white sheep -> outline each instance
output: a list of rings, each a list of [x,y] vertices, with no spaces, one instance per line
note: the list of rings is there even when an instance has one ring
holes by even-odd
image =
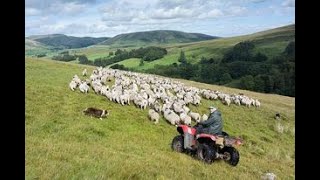
[[[156,113],[154,109],[150,109],[148,112],[148,114],[150,118],[151,121],[155,121],[154,122],[156,125],[159,121],[159,117],[160,117],[158,113],[157,112]]]
[[[161,104],[156,100],[153,106],[154,106],[154,108],[156,112],[160,112],[161,110]]]
[[[87,76],[87,69],[85,68],[82,72],[83,77],[84,76]]]
[[[261,178],[263,180],[275,180],[276,179],[276,175],[273,173],[268,173],[264,174]]]
[[[73,91],[74,91],[77,86],[77,83],[76,82],[72,80],[69,84],[70,89]]]
[[[164,118],[169,121],[172,125],[175,125],[180,123],[180,119],[179,115],[178,115],[171,110],[169,109],[165,109],[164,112]]]
[[[260,107],[261,105],[260,101],[257,99],[255,101],[255,105],[256,107]]]
[[[197,121],[195,122],[200,122],[201,121],[201,117],[199,113],[197,113],[190,111],[189,114],[193,120]]]
[[[182,124],[191,125],[191,117],[187,115],[184,111],[181,111],[180,114],[180,120],[184,123]]]
[[[208,118],[209,117],[205,114],[203,114],[202,119],[202,121],[206,121]]]
[[[240,102],[241,101],[237,98],[235,98],[234,101],[235,104],[239,106],[241,105]]]
[[[90,89],[86,82],[82,82],[79,87],[80,91],[84,93],[88,93],[89,89]]]

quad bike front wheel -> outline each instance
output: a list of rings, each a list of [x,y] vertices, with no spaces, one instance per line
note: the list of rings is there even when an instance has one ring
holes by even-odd
[[[204,144],[199,144],[197,151],[197,155],[198,159],[199,159],[204,162],[210,164],[214,162],[215,158],[215,154],[216,152],[214,148],[209,146],[210,145]]]
[[[184,139],[182,135],[179,135],[175,137],[172,141],[172,142],[171,146],[172,150],[182,153],[180,152],[184,152]]]
[[[230,165],[235,166],[238,164],[240,156],[238,150],[233,147],[224,147],[221,151],[221,153],[225,156],[224,160],[230,164]]]

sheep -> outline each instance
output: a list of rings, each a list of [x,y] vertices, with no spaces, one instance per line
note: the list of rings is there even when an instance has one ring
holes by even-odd
[[[84,76],[87,76],[87,69],[85,68],[82,72],[83,77]]]
[[[227,95],[225,95],[222,100],[222,102],[228,106],[230,106],[231,100],[229,96]]]
[[[153,106],[154,106],[154,108],[156,112],[160,112],[161,110],[161,104],[156,100]]]
[[[256,107],[260,107],[261,104],[259,100],[257,98],[255,101],[255,105]]]
[[[89,86],[85,83],[87,82],[82,82],[79,87],[80,91],[84,93],[88,93],[89,89]]]
[[[182,124],[191,125],[191,117],[187,115],[184,111],[181,111],[180,114],[180,120],[184,123]]]
[[[268,173],[264,174],[261,178],[263,180],[275,180],[276,179],[276,175],[273,173]]]
[[[240,102],[240,101],[237,97],[235,100],[234,98],[234,103],[239,106],[241,105]]]
[[[160,114],[163,112],[163,114],[170,123],[174,125],[180,123],[179,113],[181,113],[184,118],[180,118],[188,125],[188,121],[186,122],[184,115],[189,116],[193,121],[200,122],[208,119],[208,117],[205,113],[202,117],[199,113],[191,112],[187,105],[191,104],[196,106],[201,105],[201,99],[203,98],[211,100],[220,100],[225,104],[230,105],[230,103],[234,103],[237,105],[245,105],[248,107],[252,106],[260,107],[260,102],[247,96],[234,94],[230,95],[214,90],[202,89],[186,86],[182,83],[165,78],[138,73],[122,71],[99,67],[95,69],[91,75],[87,74],[87,70],[84,68],[82,75],[88,77],[86,80],[88,85],[90,85],[96,93],[107,97],[109,100],[123,105],[128,104],[128,106],[131,100],[139,109],[146,109],[148,106]],[[70,89],[73,91],[79,86],[80,91],[87,94],[85,83],[76,75],[75,75],[69,85]],[[107,79],[114,80],[114,83],[110,89],[106,84]]]
[[[201,117],[199,113],[197,113],[190,111],[189,114],[193,120],[197,121],[195,122],[200,122],[201,121]]]
[[[165,109],[164,112],[164,118],[168,121],[173,125],[176,125],[180,123],[180,117],[175,113],[171,110],[169,109]]]
[[[205,114],[203,114],[202,119],[202,121],[204,121],[208,119],[208,116]]]
[[[184,112],[188,113],[190,111],[190,107],[189,109],[186,105],[182,105],[184,106],[182,107],[184,111]]]
[[[156,125],[159,121],[159,117],[160,117],[158,113],[153,109],[150,109],[148,112],[148,114],[150,118],[151,121],[155,121],[154,122]]]
[[[121,95],[120,96],[120,101],[122,105],[126,105],[124,104],[130,105],[130,98],[129,94],[123,94]]]
[[[76,75],[75,74],[72,80],[72,81],[76,82],[77,85],[80,85],[81,81],[81,79]]]
[[[77,86],[77,83],[76,82],[72,80],[69,84],[70,89],[73,91],[74,91]]]

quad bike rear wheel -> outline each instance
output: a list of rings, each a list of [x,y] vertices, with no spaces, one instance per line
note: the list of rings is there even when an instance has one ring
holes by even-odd
[[[209,146],[210,145],[204,144],[199,144],[197,151],[197,155],[198,159],[199,159],[204,162],[210,164],[214,162],[215,158],[215,154],[216,152],[214,148]]]
[[[184,139],[182,135],[179,135],[175,137],[172,141],[172,142],[171,146],[172,150],[182,153],[180,152],[184,152]]]
[[[238,164],[240,156],[238,150],[233,147],[224,147],[221,151],[222,155],[223,153],[225,157],[224,160],[230,164],[230,165],[235,166]]]

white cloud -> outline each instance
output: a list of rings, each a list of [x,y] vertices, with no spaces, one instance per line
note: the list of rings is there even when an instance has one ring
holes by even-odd
[[[159,9],[154,11],[150,16],[151,18],[158,19],[168,19],[183,18],[192,17],[194,15],[194,11],[192,9],[188,9],[182,8],[179,6],[176,7],[172,9]]]
[[[282,6],[289,7],[295,7],[295,0],[285,0],[282,4]]]
[[[244,16],[247,21],[254,16],[254,19],[271,15],[274,17],[279,16],[287,17],[290,16],[294,19],[294,7],[294,0],[281,0],[279,4],[274,1],[260,0],[98,0],[32,0],[26,0],[25,14],[26,22],[25,29],[27,34],[39,34],[60,33],[67,34],[93,36],[97,35],[101,36],[113,36],[122,33],[161,29],[167,29],[193,32],[208,33],[212,35],[220,35],[214,33],[226,33],[227,30],[233,33],[239,31],[234,27],[228,30],[226,24],[235,17]],[[224,29],[219,32],[215,30],[218,24]],[[249,29],[245,27],[243,31]],[[271,21],[277,21],[275,18]],[[243,26],[248,23],[246,21]],[[215,24],[215,26],[209,24]]]
[[[243,15],[248,11],[247,8],[238,6],[233,6],[229,8],[229,13],[232,15]]]
[[[28,16],[33,16],[40,15],[41,11],[40,13],[40,10],[33,8],[26,8],[25,11],[25,15]]]
[[[95,1],[89,0],[64,0],[66,1],[61,0],[53,1],[54,2],[47,0],[27,0],[25,10],[26,8],[26,16],[45,15],[50,15],[54,16],[59,15],[74,15],[79,14],[85,11],[87,7],[89,2],[91,3]]]
[[[218,9],[215,9],[211,10],[212,11],[202,13],[198,16],[200,19],[205,18],[215,18],[223,16],[223,12],[220,10]]]

